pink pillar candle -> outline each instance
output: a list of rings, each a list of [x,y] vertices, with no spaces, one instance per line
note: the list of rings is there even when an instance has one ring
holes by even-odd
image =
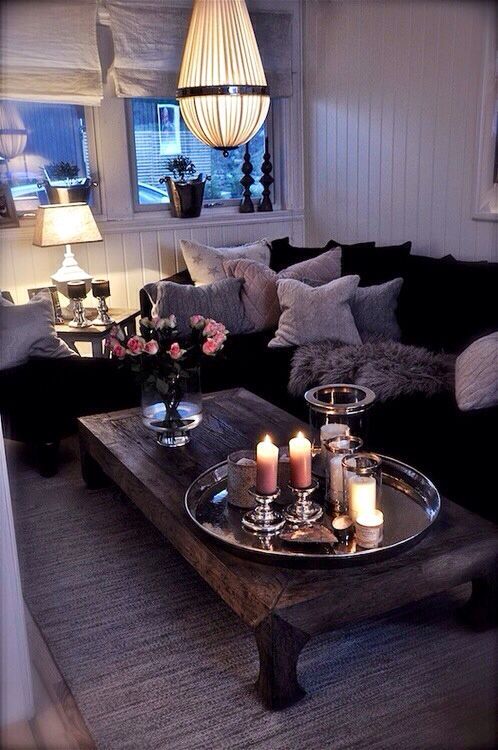
[[[277,490],[278,461],[279,453],[278,447],[273,444],[269,435],[266,435],[264,440],[257,445],[256,452],[256,459],[257,463],[256,472],[256,491],[261,494],[274,494]]]
[[[289,443],[290,477],[290,482],[293,487],[301,489],[310,487],[312,478],[311,473],[311,466],[312,454],[311,443],[300,431],[297,436],[291,439]]]

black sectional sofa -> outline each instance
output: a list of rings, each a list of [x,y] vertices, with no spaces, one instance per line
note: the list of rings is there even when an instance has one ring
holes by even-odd
[[[343,275],[358,273],[364,286],[402,276],[404,280],[399,302],[398,315],[404,342],[457,355],[474,340],[498,329],[498,307],[495,294],[498,287],[498,263],[460,262],[449,256],[440,259],[411,255],[409,242],[397,249],[373,248],[373,242],[343,250]],[[498,407],[465,413],[459,410],[453,393],[442,393],[428,398],[422,395],[398,398],[386,403],[377,403],[370,412],[368,448],[411,463],[431,477],[443,493],[455,501],[487,517],[497,520],[496,501],[489,493],[489,478],[479,465],[479,455],[486,455],[498,423]],[[202,374],[204,392],[238,386],[242,386],[307,421],[308,415],[303,398],[290,397],[287,387],[294,349],[269,349],[267,345],[274,331],[229,336],[223,357],[207,361]],[[287,240],[280,240],[278,256],[272,252],[272,264],[277,271],[283,267],[282,258],[286,258],[287,265],[303,260],[307,253],[318,254],[336,243],[306,251],[290,246]],[[142,315],[149,316],[151,307],[148,295],[142,289],[140,298]],[[193,283],[187,271],[182,271],[168,279],[183,284]]]

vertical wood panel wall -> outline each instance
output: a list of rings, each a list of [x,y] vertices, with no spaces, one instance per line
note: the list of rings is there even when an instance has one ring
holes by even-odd
[[[450,252],[457,258],[498,260],[498,222],[473,220],[476,183],[478,124],[482,83],[485,30],[493,23],[493,0],[306,0],[304,7],[304,93],[306,188],[306,234],[309,244],[323,243],[331,237],[347,242],[369,240],[385,243],[413,240],[415,252],[437,256]]]
[[[117,307],[132,307],[138,305],[138,293],[143,284],[172,274],[185,267],[180,248],[180,239],[184,238],[215,246],[234,245],[266,237],[270,239],[289,235],[295,243],[302,244],[304,240],[304,224],[302,216],[282,212],[284,216],[261,219],[257,216],[247,219],[203,223],[202,217],[193,227],[189,221],[188,228],[138,229],[128,224],[123,228],[119,222],[103,222],[99,225],[105,241],[91,244],[74,245],[73,249],[82,268],[94,276],[109,278],[111,289],[110,304]],[[32,228],[26,227],[19,230],[4,230],[0,239],[0,288],[10,290],[16,302],[21,303],[27,301],[27,288],[39,287],[50,283],[50,277],[61,264],[64,248],[60,247],[46,248],[35,247],[31,245]]]

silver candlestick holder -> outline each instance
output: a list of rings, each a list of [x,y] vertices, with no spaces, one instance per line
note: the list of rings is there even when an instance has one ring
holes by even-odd
[[[322,507],[317,503],[311,500],[311,495],[318,488],[319,484],[316,480],[312,480],[312,484],[306,488],[298,488],[289,484],[289,487],[295,498],[294,502],[285,509],[284,516],[287,521],[296,525],[303,525],[311,523],[322,517],[323,513]]]
[[[108,312],[108,307],[106,303],[106,298],[100,295],[97,299],[97,309],[98,315],[93,321],[93,325],[100,326],[107,326],[115,322],[110,316]]]
[[[254,497],[257,504],[256,508],[243,515],[242,524],[245,529],[252,532],[263,533],[269,533],[276,532],[284,526],[285,520],[280,512],[276,511],[273,506],[274,501],[279,497],[280,493],[279,487],[274,493],[264,494],[257,492],[256,487],[251,487],[248,492]]]
[[[73,319],[67,324],[71,327],[78,328],[83,328],[91,326],[92,322],[87,319],[85,315],[85,311],[82,298],[73,298]]]

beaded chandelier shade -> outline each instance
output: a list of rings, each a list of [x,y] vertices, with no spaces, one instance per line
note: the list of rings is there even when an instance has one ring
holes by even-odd
[[[259,130],[267,115],[270,101],[268,93],[267,83],[250,17],[244,0],[194,0],[193,10],[185,43],[179,77],[177,95],[184,121],[193,134],[204,143],[225,153],[248,141]]]

